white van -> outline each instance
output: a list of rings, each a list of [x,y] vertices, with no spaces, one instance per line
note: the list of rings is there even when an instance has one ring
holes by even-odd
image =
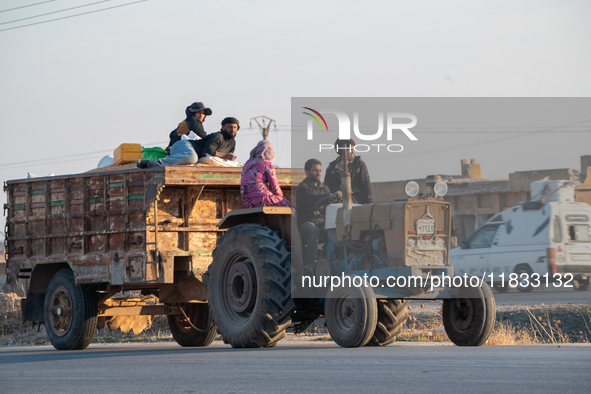
[[[481,228],[459,247],[450,251],[450,263],[454,268],[454,275],[470,275],[485,276],[485,280],[490,284],[492,275],[494,286],[498,291],[506,291],[515,284],[520,291],[527,292],[535,288],[552,287],[563,287],[586,291],[590,286],[591,268],[591,238],[590,234],[591,206],[585,203],[570,201],[550,201],[542,197],[536,201],[532,201],[507,209],[488,220]],[[533,182],[532,187],[532,197],[538,188]],[[510,278],[519,278],[510,283]],[[550,197],[557,195],[550,193]]]

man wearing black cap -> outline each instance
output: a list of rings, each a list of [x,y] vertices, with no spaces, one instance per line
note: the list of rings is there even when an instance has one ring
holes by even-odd
[[[232,161],[236,159],[236,155],[233,153],[235,150],[235,138],[240,127],[237,119],[233,117],[227,117],[222,122],[221,132],[209,134],[203,141],[203,147],[200,152],[196,149],[200,158],[208,155],[221,158]]]
[[[186,119],[179,123],[178,127],[170,133],[170,141],[167,148],[171,148],[173,144],[182,139],[182,135],[187,135],[193,132],[200,138],[205,138],[207,134],[204,129],[202,122],[203,123],[206,117],[212,115],[212,110],[204,106],[203,102],[195,102],[188,106],[185,111],[186,115]]]
[[[201,158],[209,154],[210,156],[222,158],[230,161],[236,159],[236,155],[233,153],[235,149],[235,137],[239,128],[239,122],[236,118],[228,117],[223,120],[221,131],[207,135],[203,138],[195,140],[181,140],[174,143],[170,149],[171,155],[155,161],[141,160],[137,161],[137,167],[142,168],[150,168],[171,165],[193,165]]]

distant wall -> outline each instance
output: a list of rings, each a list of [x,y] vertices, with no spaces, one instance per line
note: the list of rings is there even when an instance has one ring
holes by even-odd
[[[516,191],[530,191],[530,184],[531,182],[543,180],[544,178],[548,178],[548,180],[568,180],[579,181],[579,172],[571,169],[551,169],[549,170],[525,171],[510,173],[508,185],[511,190]]]

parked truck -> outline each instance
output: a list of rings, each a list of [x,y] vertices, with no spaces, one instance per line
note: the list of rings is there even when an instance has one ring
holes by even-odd
[[[554,288],[573,289],[581,291],[588,290],[590,286],[591,268],[591,207],[588,203],[574,201],[575,193],[573,182],[564,180],[531,182],[532,200],[505,210],[489,219],[480,229],[459,247],[450,251],[451,265],[455,268],[456,274],[483,275],[491,275],[497,291],[506,292],[513,286],[522,292],[529,292],[535,289]]]
[[[473,288],[429,288],[434,275],[453,275],[448,256],[451,229],[451,206],[441,200],[432,185],[418,196],[418,188],[411,188],[410,201],[354,207],[350,203],[326,208],[327,221],[332,221],[318,265],[304,266],[301,254],[302,247],[289,207],[242,208],[239,188],[241,168],[210,168],[187,166],[168,166],[160,168],[94,172],[72,175],[9,181],[3,186],[7,194],[6,251],[8,282],[28,278],[29,290],[22,305],[24,321],[43,322],[52,345],[59,350],[84,349],[91,342],[97,327],[117,328],[123,317],[147,325],[151,316],[166,315],[174,339],[182,346],[208,346],[218,331],[232,347],[272,347],[291,329],[300,333],[315,320],[325,316],[330,333],[341,346],[385,345],[394,341],[406,320],[408,299],[443,299],[442,317],[448,335],[457,345],[480,345],[488,338],[495,319],[495,304],[489,286]],[[337,288],[315,294],[302,294],[301,279],[306,275],[341,275],[354,278],[369,273],[381,281],[376,287]],[[277,177],[287,199],[304,176],[301,170],[277,169]],[[427,280],[420,287],[385,286],[387,276],[418,277]]]

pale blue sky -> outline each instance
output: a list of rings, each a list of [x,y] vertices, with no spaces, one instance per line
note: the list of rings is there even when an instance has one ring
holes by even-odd
[[[166,142],[168,134],[184,118],[184,108],[193,101],[204,101],[215,113],[204,122],[207,132],[217,131],[222,118],[235,115],[243,123],[237,140],[239,158],[243,160],[261,134],[248,128],[249,118],[263,114],[276,119],[280,128],[270,136],[281,154],[274,161],[281,166],[289,165],[290,98],[309,96],[420,97],[591,96],[591,3],[587,1],[363,1],[247,1],[150,0],[133,5],[49,23],[0,32],[0,129],[1,137],[0,180],[22,178],[29,172],[40,175],[82,172],[94,168],[101,157],[121,144]],[[579,168],[579,155],[591,153],[590,135],[580,133],[561,138],[556,135],[540,142],[541,150],[555,151],[550,157],[519,157],[497,167],[486,145],[466,151],[451,151],[444,163],[438,163],[443,173],[459,173],[459,159],[491,160],[483,164],[483,176],[502,179],[509,171],[562,167]],[[77,0],[58,0],[45,4],[0,14],[0,23],[93,2]],[[13,24],[0,25],[0,30],[15,26],[131,2],[114,0],[90,7]],[[37,162],[17,167],[9,163],[62,157],[71,161],[59,163]],[[0,11],[38,0],[1,0]],[[400,170],[393,176],[400,180],[436,171],[425,168],[414,174]],[[100,151],[85,158],[68,156]]]

